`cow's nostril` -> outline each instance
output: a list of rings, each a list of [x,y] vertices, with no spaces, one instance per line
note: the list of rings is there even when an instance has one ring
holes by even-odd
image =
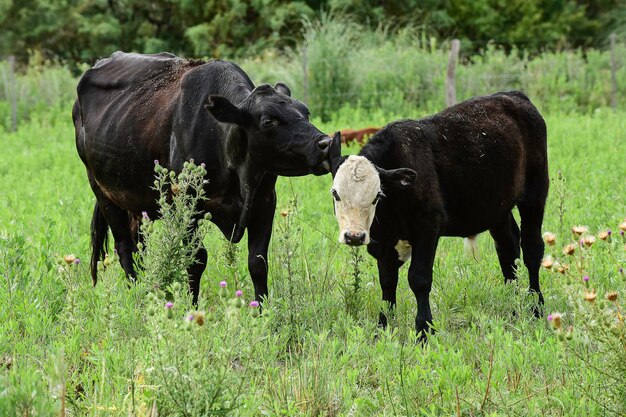
[[[348,245],[360,245],[364,244],[366,235],[364,232],[346,232],[345,235],[345,240]]]
[[[318,142],[318,147],[323,150],[324,150],[328,149],[333,139],[328,137],[323,139]]]

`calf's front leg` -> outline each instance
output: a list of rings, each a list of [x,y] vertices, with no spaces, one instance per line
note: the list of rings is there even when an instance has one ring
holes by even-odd
[[[409,284],[411,289],[415,295],[418,309],[415,321],[416,330],[417,334],[422,342],[426,340],[428,332],[432,332],[432,315],[430,306],[429,297],[432,285],[432,271],[435,254],[438,242],[438,236],[427,237],[423,236],[419,241],[413,242],[412,253],[412,260],[409,268],[408,277]]]

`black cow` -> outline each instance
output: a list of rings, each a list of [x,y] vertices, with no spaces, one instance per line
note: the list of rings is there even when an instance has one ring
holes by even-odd
[[[330,170],[328,152],[331,139],[309,122],[309,111],[304,104],[290,97],[290,90],[283,84],[254,86],[244,71],[234,63],[218,60],[206,62],[185,60],[168,53],[145,55],[116,52],[109,58],[99,61],[82,76],[77,88],[78,97],[73,109],[77,151],[86,167],[90,185],[96,197],[91,229],[92,246],[91,273],[95,285],[97,281],[97,263],[104,255],[107,233],[110,226],[122,267],[129,277],[135,277],[132,255],[137,249],[137,235],[132,227],[144,210],[152,218],[158,217],[157,194],[153,188],[155,159],[168,169],[180,172],[185,161],[192,159],[198,164],[204,163],[207,171],[206,195],[209,199],[199,210],[212,213],[212,220],[230,241],[239,242],[247,228],[249,254],[248,265],[255,289],[255,299],[260,300],[267,295],[267,254],[276,202],[275,187],[277,176],[323,175]],[[197,253],[197,262],[188,272],[193,301],[197,302],[201,275],[206,266],[207,254],[204,248]]]
[[[529,271],[530,291],[538,295],[539,305],[543,303],[539,282],[539,270],[544,250],[541,229],[549,183],[547,162],[546,125],[541,115],[525,95],[514,91],[470,99],[432,116],[419,120],[403,120],[391,123],[374,135],[357,156],[341,157],[340,137],[336,134],[331,149],[335,212],[340,228],[339,242],[351,245],[367,244],[369,253],[377,259],[383,300],[394,308],[399,266],[412,257],[407,279],[417,301],[416,331],[424,338],[432,322],[429,295],[431,289],[433,261],[440,236],[472,237],[488,229],[494,240],[505,282],[515,279],[515,261],[520,255],[520,239],[525,264]],[[521,219],[521,234],[512,213],[514,206],[518,207]],[[387,316],[381,312],[379,324],[384,327],[387,323]]]

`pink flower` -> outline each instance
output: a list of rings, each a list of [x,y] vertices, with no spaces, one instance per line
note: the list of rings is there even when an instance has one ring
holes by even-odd
[[[165,308],[168,309],[168,310],[173,308],[173,304],[172,302],[168,302],[165,304]]]
[[[239,298],[242,297],[243,293],[241,290],[237,290],[235,295]]]
[[[219,285],[221,286],[219,287],[226,288],[227,284],[227,282],[225,281],[221,281]]]
[[[249,305],[251,308],[255,308],[259,307],[259,302],[255,300],[251,301]]]
[[[588,282],[590,278],[588,277],[590,276],[585,275],[584,277],[583,275],[583,280],[586,282]]]

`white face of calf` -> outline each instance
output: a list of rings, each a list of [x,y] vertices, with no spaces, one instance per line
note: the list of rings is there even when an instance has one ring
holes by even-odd
[[[370,244],[369,230],[374,218],[377,202],[382,195],[380,176],[375,166],[365,157],[351,155],[339,167],[336,172],[331,191],[334,199],[335,214],[339,225],[339,242],[354,245]]]

